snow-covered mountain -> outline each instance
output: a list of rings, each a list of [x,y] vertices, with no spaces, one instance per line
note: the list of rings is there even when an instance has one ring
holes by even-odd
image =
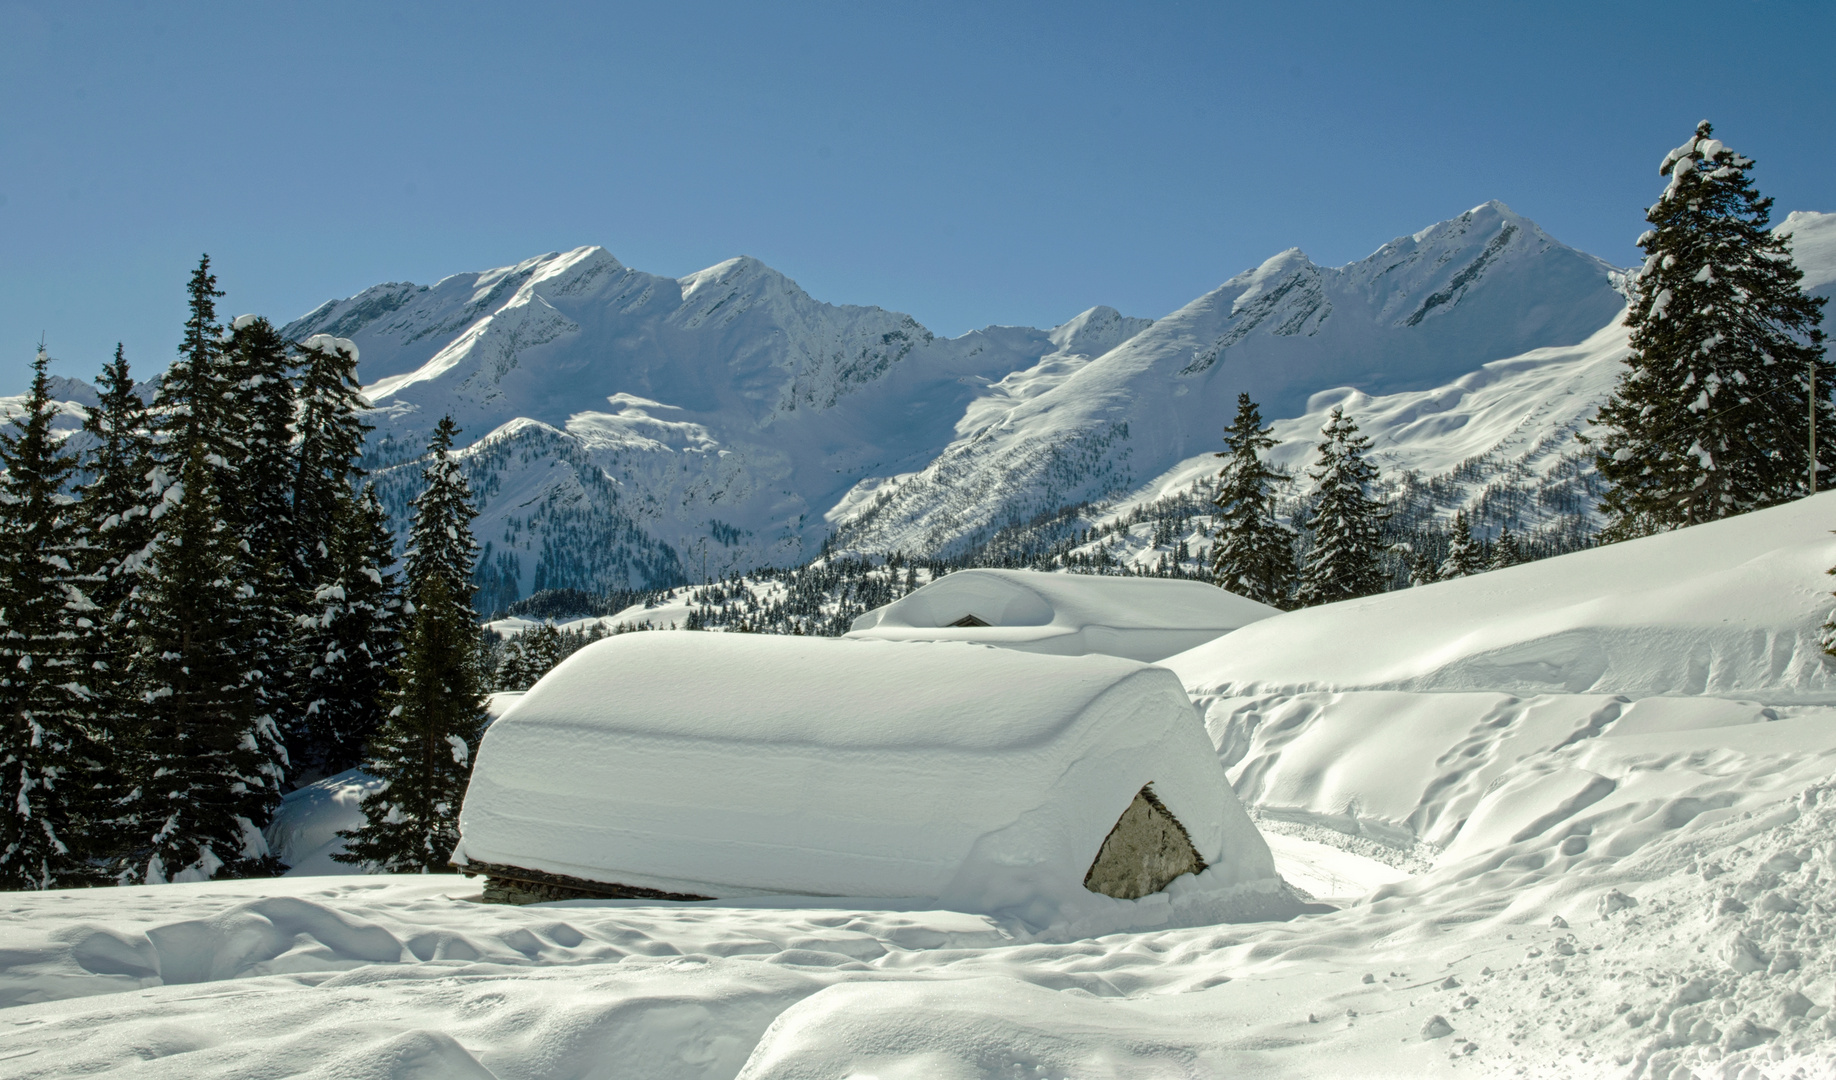
[[[1602,328],[1572,345],[1536,349],[1485,364],[1437,387],[1384,394],[1348,384],[1312,393],[1299,413],[1268,413],[1280,444],[1269,457],[1298,478],[1314,457],[1320,431],[1333,407],[1342,406],[1372,441],[1372,458],[1388,476],[1410,473],[1448,489],[1471,510],[1492,489],[1513,489],[1526,503],[1511,509],[1512,527],[1521,531],[1543,525],[1562,511],[1558,500],[1545,497],[1561,491],[1585,465],[1585,449],[1574,439],[1615,386],[1630,345],[1620,311]],[[1793,259],[1805,275],[1801,284],[1807,294],[1836,298],[1836,213],[1792,212],[1774,231],[1792,237]],[[1195,482],[1215,476],[1219,463],[1203,448],[1107,507],[1112,516],[1192,488]],[[1826,312],[1825,327],[1833,324],[1832,313]]]
[[[323,306],[284,328],[291,337],[326,331],[355,339],[362,351],[362,373],[380,412],[371,460],[384,468],[417,455],[433,422],[448,412],[477,440],[466,453],[475,484],[486,495],[479,533],[523,593],[545,585],[630,586],[760,565],[805,562],[826,532],[821,515],[864,476],[922,468],[951,439],[955,422],[991,385],[1016,370],[1076,366],[1149,325],[1106,308],[1094,308],[1053,331],[997,327],[942,341],[909,317],[877,308],[825,305],[758,260],[741,257],[677,280],[628,269],[601,248],[583,248],[488,272],[450,277],[431,287],[389,283]],[[414,482],[410,468],[381,477],[398,510]],[[582,529],[549,536],[569,514]]]
[[[1427,391],[1494,361],[1539,348],[1575,345],[1607,323],[1623,306],[1612,266],[1561,244],[1499,202],[1492,202],[1384,246],[1365,259],[1337,268],[1321,268],[1296,249],[1282,253],[1175,312],[1065,379],[1034,391],[1030,371],[1004,381],[1012,392],[978,401],[958,426],[958,437],[934,462],[914,474],[866,481],[830,516],[852,547],[870,550],[946,548],[993,526],[1080,501],[1113,498],[1136,489],[1193,455],[1215,450],[1239,392],[1248,392],[1271,419],[1307,411],[1318,392],[1336,386],[1370,394]]]
[[[284,328],[290,336],[333,332],[361,345],[363,375],[381,412],[372,459],[391,507],[401,511],[416,482],[411,460],[437,417],[450,412],[476,441],[465,453],[484,508],[478,525],[500,598],[553,586],[634,586],[807,560],[833,528],[853,550],[931,552],[963,545],[989,526],[1079,501],[1127,494],[1214,444],[1239,390],[1252,393],[1271,417],[1299,413],[1322,387],[1345,385],[1365,393],[1426,391],[1492,360],[1582,342],[1622,308],[1611,266],[1560,244],[1501,204],[1491,202],[1335,270],[1289,250],[1157,322],[1097,307],[1051,330],[997,326],[946,340],[897,312],[823,304],[759,261],[743,257],[676,280],[628,269],[601,248],[586,248],[424,286],[390,283],[321,307]]]

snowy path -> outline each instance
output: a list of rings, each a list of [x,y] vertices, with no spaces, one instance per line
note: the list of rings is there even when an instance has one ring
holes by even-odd
[[[1406,871],[1314,840],[1265,830],[1264,836],[1275,859],[1277,870],[1285,880],[1321,901],[1343,906],[1384,885],[1406,880],[1412,876]]]

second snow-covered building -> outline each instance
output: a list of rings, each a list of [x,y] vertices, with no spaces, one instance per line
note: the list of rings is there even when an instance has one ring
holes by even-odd
[[[1279,610],[1197,580],[1083,575],[1022,570],[972,569],[950,573],[892,603],[867,612],[854,620],[848,638],[897,641],[966,641],[1032,652],[1064,655],[1105,654],[1153,663],[1207,642],[1250,623],[1279,614]]]
[[[966,644],[911,644],[711,633],[624,634],[581,649],[541,681],[484,736],[461,816],[455,865],[488,878],[487,897],[515,901],[593,896],[707,900],[778,894],[929,899],[962,910],[1011,913],[1039,926],[1059,922],[1083,910],[1155,894],[1189,873],[1184,892],[1263,891],[1247,909],[1266,918],[1282,900],[1269,849],[1241,807],[1182,688],[1169,671],[1120,658],[1042,656]]]

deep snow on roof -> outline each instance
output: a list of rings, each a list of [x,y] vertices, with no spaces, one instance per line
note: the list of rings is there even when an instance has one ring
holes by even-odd
[[[1441,583],[1282,614],[1166,660],[1194,695],[1229,695],[1347,689],[1498,690],[1513,692],[1747,694],[1764,692],[1768,701],[1836,699],[1836,677],[1819,644],[1819,628],[1832,609],[1827,571],[1836,561],[1836,491],[1745,515]]]
[[[1106,653],[1146,661],[1158,660],[1245,625],[1278,614],[1278,610],[1202,582],[1180,579],[1099,576],[1017,570],[976,569],[953,572],[886,606],[865,613],[854,621],[849,638],[892,640],[958,640],[1064,654]],[[954,625],[969,616],[985,625]]]
[[[462,840],[454,861],[507,865],[601,882],[717,897],[778,893],[931,898],[963,910],[1005,911],[1038,925],[1122,910],[1082,887],[1083,874],[1125,807],[1150,782],[1212,869],[1169,891],[1210,892],[1275,880],[1269,850],[1232,794],[1194,709],[1170,672],[1119,658],[1039,656],[966,644],[905,644],[773,636],[681,632],[621,635],[586,647],[558,666],[485,734],[460,821]]]

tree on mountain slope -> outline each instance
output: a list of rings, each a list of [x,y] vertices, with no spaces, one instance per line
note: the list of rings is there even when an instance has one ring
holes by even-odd
[[[1465,510],[1456,512],[1451,528],[1448,553],[1438,569],[1436,580],[1447,580],[1479,573],[1486,569],[1484,554],[1479,544],[1472,536],[1469,522]]]
[[[1618,539],[1712,520],[1796,498],[1809,488],[1810,397],[1813,378],[1824,401],[1836,370],[1825,357],[1819,323],[1824,299],[1805,297],[1787,240],[1767,230],[1772,199],[1759,196],[1748,174],[1755,162],[1722,145],[1704,120],[1689,140],[1666,156],[1659,170],[1671,182],[1646,215],[1652,226],[1638,240],[1648,258],[1633,280],[1626,320],[1633,349],[1618,384],[1594,422],[1601,429],[1585,438],[1596,446],[1596,465],[1611,486],[1600,508],[1611,518],[1605,537]],[[1817,414],[1816,441],[1827,446],[1836,438],[1836,419],[1825,405]]]
[[[1237,415],[1225,434],[1227,450],[1216,455],[1227,460],[1219,475],[1216,503],[1217,540],[1212,553],[1212,577],[1218,586],[1262,603],[1285,608],[1290,604],[1295,575],[1294,532],[1274,517],[1271,484],[1285,478],[1262,461],[1261,454],[1277,445],[1270,428],[1263,428],[1258,406],[1243,392],[1238,399]]]
[[[1359,434],[1356,424],[1343,414],[1343,407],[1334,407],[1322,432],[1323,440],[1318,447],[1319,456],[1309,474],[1315,485],[1311,494],[1312,512],[1308,523],[1313,542],[1306,556],[1296,597],[1301,607],[1369,595],[1382,591],[1386,583],[1381,564],[1383,504],[1369,494],[1378,480],[1377,468],[1363,458],[1371,440]]]
[[[1527,560],[1525,554],[1517,538],[1508,527],[1502,527],[1498,539],[1494,544],[1492,554],[1485,569],[1494,570],[1519,564]]]

